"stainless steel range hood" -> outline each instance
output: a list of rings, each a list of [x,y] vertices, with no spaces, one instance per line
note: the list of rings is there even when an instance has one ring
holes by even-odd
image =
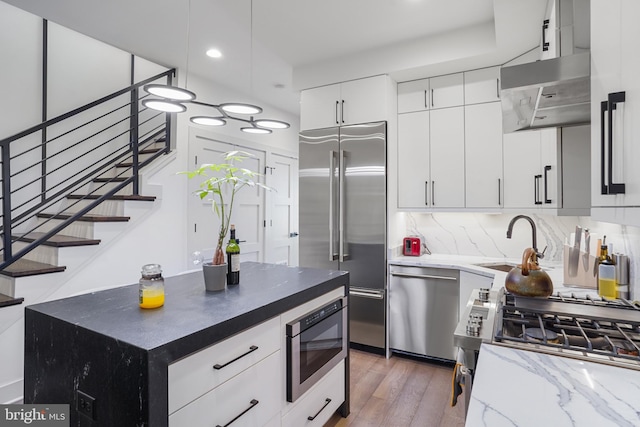
[[[542,128],[577,125],[590,123],[590,52],[582,53],[507,67],[501,68],[501,98],[503,113],[503,133]]]

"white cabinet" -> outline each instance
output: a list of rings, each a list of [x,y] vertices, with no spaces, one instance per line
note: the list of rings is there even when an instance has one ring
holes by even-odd
[[[227,425],[233,421],[233,426],[261,426],[266,424],[280,411],[280,396],[279,389],[281,384],[283,373],[281,369],[280,355],[278,350],[262,361],[243,371],[236,376],[220,385],[169,416],[169,427],[216,425]]]
[[[431,208],[464,208],[465,199],[464,130],[464,107],[455,107],[430,111],[430,163],[431,177],[429,198]]]
[[[500,101],[500,67],[493,67],[485,68],[464,72],[464,104],[467,105],[488,102]]]
[[[280,349],[280,319],[276,317],[252,328],[180,360],[168,366],[169,402],[169,412],[170,414],[211,390]]]
[[[397,88],[397,92],[398,114],[403,113],[428,110],[430,105],[430,92],[429,79],[422,79],[406,82],[398,83]]]
[[[637,24],[640,14],[640,2],[632,0],[591,0],[591,62],[591,185],[592,217],[597,220],[640,226],[640,169],[637,164],[640,157],[640,147],[637,143],[640,136],[640,124],[636,119],[640,114],[640,82],[637,77],[640,73],[640,58],[634,54],[640,47],[640,29]],[[620,92],[624,92],[624,102],[622,98]],[[601,135],[604,130],[604,141]]]
[[[399,83],[397,88],[398,96],[398,113],[403,113],[459,106],[464,105],[464,99],[463,74],[461,73],[447,75]]]
[[[323,426],[336,411],[345,399],[345,363],[343,361],[332,369],[325,377],[316,384],[300,399],[295,404],[282,418],[282,427],[304,427]]]
[[[398,114],[398,208],[424,208],[429,206],[427,191],[430,179],[429,144],[429,111]]]
[[[398,208],[456,208],[464,206],[464,111],[462,107],[400,114],[398,119]]]
[[[465,173],[466,179],[465,204],[467,208],[501,208],[503,204],[503,154],[502,111],[500,102],[492,102],[465,106]]]
[[[301,93],[301,114],[300,130],[315,129],[386,120],[389,109],[389,78],[383,75],[372,77],[304,90]]]
[[[560,187],[561,174],[559,170],[560,147],[558,143],[557,128],[520,132],[505,134],[503,138],[504,186],[504,208],[525,208],[529,209],[548,208],[556,208],[561,206],[559,198],[561,194]]]

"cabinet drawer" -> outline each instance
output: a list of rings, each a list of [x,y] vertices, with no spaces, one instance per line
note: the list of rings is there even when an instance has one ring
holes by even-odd
[[[169,427],[225,426],[233,420],[233,427],[250,426],[262,426],[271,422],[273,418],[280,410],[280,389],[282,382],[282,371],[280,367],[280,356],[279,351],[272,354],[262,361],[245,370],[232,379],[228,381],[169,416]]]
[[[278,316],[252,328],[182,359],[168,367],[168,385],[169,415],[180,408],[218,386],[280,348],[280,322]]]
[[[343,360],[301,398],[295,404],[282,419],[282,427],[322,426],[340,406],[345,400],[345,361]]]

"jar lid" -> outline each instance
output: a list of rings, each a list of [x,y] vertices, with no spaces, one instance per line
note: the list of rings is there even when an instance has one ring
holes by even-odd
[[[161,274],[162,272],[161,265],[159,264],[147,264],[142,266],[142,272],[141,270],[142,275],[154,275]]]

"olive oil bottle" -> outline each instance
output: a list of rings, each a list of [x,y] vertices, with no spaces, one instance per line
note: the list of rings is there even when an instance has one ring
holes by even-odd
[[[230,224],[230,237],[226,247],[227,263],[227,285],[234,285],[239,284],[240,272],[240,249],[235,233],[235,224]]]
[[[609,253],[606,243],[606,236],[604,236],[602,244],[598,270],[598,294],[603,297],[612,298],[617,298],[617,286],[615,272],[615,266]]]

